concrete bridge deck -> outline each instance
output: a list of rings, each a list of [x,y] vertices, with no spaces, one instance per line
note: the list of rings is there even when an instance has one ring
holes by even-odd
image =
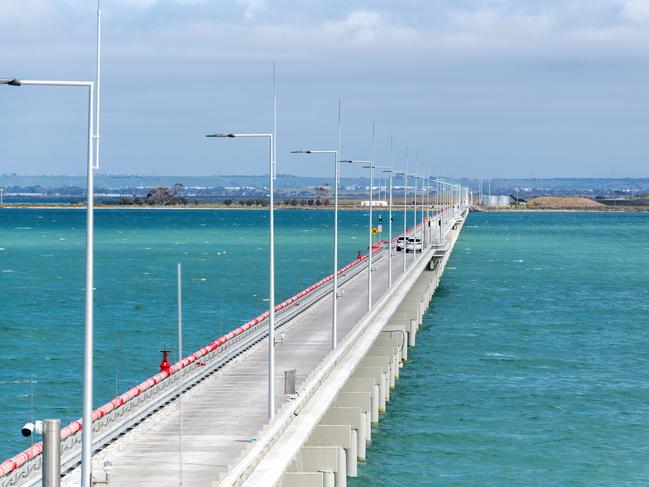
[[[267,422],[267,339],[264,339],[204,382],[183,395],[183,461],[182,476],[184,485],[195,487],[210,486],[224,474]],[[146,487],[178,486],[180,479],[179,416],[176,401],[149,419],[147,425],[139,426],[106,450],[95,455],[93,471],[101,478],[102,463],[109,458],[112,463],[111,487],[129,487],[135,485]],[[276,345],[276,402],[278,409],[284,402],[284,370],[297,369],[297,386],[330,352],[332,298],[330,294],[283,326],[280,331],[286,334],[286,342]],[[367,271],[365,270],[340,287],[345,292],[338,302],[338,340],[342,340],[367,312]],[[386,252],[374,265],[373,280],[373,301],[377,301],[388,290],[388,256]],[[393,281],[403,272],[403,253],[395,252],[392,263]],[[70,475],[64,485],[74,485],[74,475]],[[407,254],[407,267],[413,264],[413,254]]]

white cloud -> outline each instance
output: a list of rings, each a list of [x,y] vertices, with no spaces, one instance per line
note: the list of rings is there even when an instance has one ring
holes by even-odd
[[[321,39],[323,35],[337,40],[339,44],[346,45],[353,43],[367,47],[372,45],[377,46],[384,46],[394,43],[399,44],[414,41],[418,35],[416,29],[391,22],[391,18],[386,13],[372,10],[357,10],[351,12],[341,20],[324,22],[319,28],[314,30],[314,36]]]
[[[266,4],[265,0],[237,0],[239,4],[244,5],[245,9],[244,15],[246,19],[253,19],[256,15],[258,13],[266,8]]]
[[[624,0],[622,6],[623,16],[627,19],[633,22],[643,22],[649,20],[649,0]]]

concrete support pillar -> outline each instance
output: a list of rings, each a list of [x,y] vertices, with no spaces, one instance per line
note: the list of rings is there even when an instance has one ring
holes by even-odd
[[[350,425],[319,425],[314,429],[304,446],[316,446],[341,447],[341,461],[344,465],[345,475],[349,475],[348,470],[355,472],[357,471],[358,450],[358,435],[357,430],[352,429]],[[339,466],[338,476],[342,472],[343,468]]]
[[[372,403],[372,392],[355,392],[340,392],[334,401],[333,405],[339,407],[360,407],[364,417],[365,427],[365,432],[362,432],[361,438],[364,438],[367,442],[371,442],[371,425]],[[371,387],[373,389],[373,383]],[[364,449],[364,444],[362,448]]]
[[[386,379],[385,375],[380,367],[359,367],[353,373],[352,377],[357,378],[373,378],[378,385],[379,389],[378,399],[379,407],[379,412],[385,411],[386,403]],[[378,416],[375,421],[378,422]],[[371,419],[374,423],[374,418]]]
[[[366,451],[367,443],[371,443],[371,424],[369,420],[369,415],[365,414],[361,414],[361,420],[357,433],[357,459],[365,462],[366,456]]]
[[[383,353],[375,355],[371,351],[363,360],[360,365],[362,367],[381,367],[382,371],[385,375],[386,379],[386,401],[390,401],[390,389],[394,387],[395,369],[395,361],[391,351],[384,354]]]
[[[349,453],[346,458],[347,462],[347,475],[353,478],[357,477],[358,473],[357,466],[357,462],[359,457],[358,446],[358,431],[354,429],[351,429],[351,440]],[[365,451],[362,458],[365,459]]]
[[[398,331],[391,332],[391,331],[384,330],[374,343],[374,347],[383,348],[392,348],[393,353],[396,357],[397,363],[400,367],[402,361],[404,360],[403,355],[403,346],[405,339],[405,335]],[[397,378],[400,372],[397,369]]]
[[[359,407],[331,407],[323,417],[320,422],[320,426],[329,425],[346,425],[357,431],[357,454],[359,460],[365,460],[366,440],[366,416]]]
[[[336,482],[335,473],[330,471],[323,471],[323,487],[337,487]]]
[[[410,319],[410,329],[408,335],[408,345],[413,348],[416,344],[416,325],[415,320]]]
[[[347,481],[346,463],[343,449],[339,447],[303,446],[300,451],[289,468],[289,472],[322,472],[323,476],[323,487],[346,487]]]
[[[375,382],[373,378],[350,378],[340,392],[368,392],[371,396],[371,407],[370,414],[368,414],[368,420],[370,423],[374,423],[378,422],[379,412],[378,414],[379,394],[378,386]],[[371,441],[371,424],[369,424],[367,430],[367,435],[368,441]]]
[[[390,340],[396,339],[396,343],[401,353],[401,361],[408,361],[408,339],[407,332],[408,334],[409,323],[407,326],[404,321],[404,324],[391,323],[385,326],[382,333],[382,336],[390,337]],[[381,340],[382,338],[378,339]]]
[[[375,342],[373,348],[368,352],[368,356],[372,357],[379,356],[385,356],[389,361],[391,373],[390,380],[390,387],[394,389],[396,380],[399,376],[400,352],[397,346],[390,343]]]

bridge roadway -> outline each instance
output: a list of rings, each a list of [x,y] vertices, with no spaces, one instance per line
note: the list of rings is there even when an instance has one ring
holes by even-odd
[[[236,460],[267,422],[267,339],[265,339],[182,396],[183,434],[182,476],[184,485],[194,487],[211,487]],[[137,427],[106,452],[95,454],[93,470],[101,479],[102,465],[107,458],[112,461],[111,487],[153,487],[178,486],[180,481],[179,418],[177,404],[170,404],[149,421],[155,423],[144,431]],[[286,399],[284,395],[284,370],[297,369],[298,391],[299,384],[323,359],[330,351],[332,299],[330,294],[281,327],[280,332],[286,333],[286,342],[276,344],[276,402],[278,409]],[[367,311],[367,269],[340,287],[345,292],[338,302],[338,338],[339,342],[356,325]],[[376,264],[372,276],[374,302],[388,289],[388,256],[386,250]],[[403,272],[403,254],[396,251],[392,261],[393,281]],[[413,263],[413,254],[407,254],[408,268]]]

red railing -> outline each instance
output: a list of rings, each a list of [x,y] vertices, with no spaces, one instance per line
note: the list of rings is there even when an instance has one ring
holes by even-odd
[[[114,410],[119,408],[155,385],[197,361],[247,330],[268,318],[270,311],[266,311],[253,319],[224,335],[190,355],[172,365],[168,371],[161,372],[149,378],[94,410],[92,416],[93,422],[103,417]],[[42,442],[37,442],[29,448],[0,464],[0,478],[7,475],[31,460],[42,454],[43,447]],[[295,302],[330,282],[333,278],[333,274],[331,274],[274,307],[276,311],[281,311]],[[61,441],[79,432],[83,427],[83,422],[81,418],[70,423],[61,430]],[[343,274],[368,259],[369,252],[339,270],[338,275]],[[383,245],[388,240],[381,240],[372,245],[372,253],[374,254],[380,251]],[[414,227],[406,230],[406,234],[420,227],[421,223]],[[393,238],[393,242],[400,237],[403,233]]]

